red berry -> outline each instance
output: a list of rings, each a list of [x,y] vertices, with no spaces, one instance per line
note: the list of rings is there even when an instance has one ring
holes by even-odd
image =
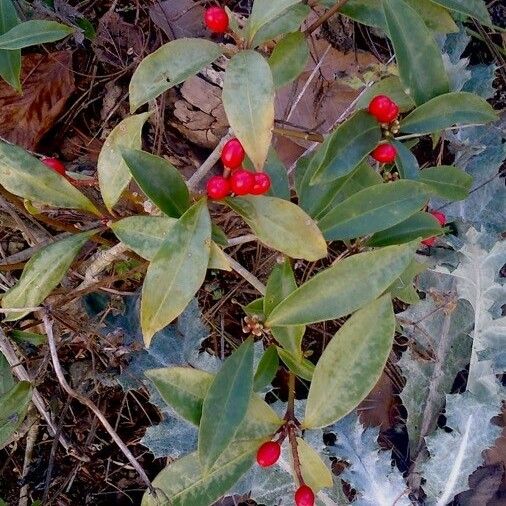
[[[296,506],[314,506],[315,496],[311,488],[306,485],[301,485],[297,490],[295,494],[295,500]]]
[[[380,123],[390,123],[398,118],[399,112],[399,108],[395,102],[388,97],[384,95],[378,95],[372,99],[369,105],[369,113],[375,117]]]
[[[210,30],[215,33],[224,33],[228,30],[229,24],[229,18],[226,10],[220,7],[209,7],[205,12],[204,16],[204,20],[206,27]]]
[[[444,213],[436,211],[431,211],[431,214],[437,219],[441,226],[444,226],[446,223],[446,217]],[[432,246],[434,245],[436,241],[436,237],[430,237],[430,238],[423,240],[422,243],[423,244],[427,246]]]
[[[390,144],[380,144],[371,154],[372,157],[379,162],[384,163],[394,163],[397,153],[397,152],[394,146]]]
[[[267,467],[271,466],[277,462],[280,456],[281,451],[281,447],[279,443],[272,441],[268,441],[260,446],[257,452],[256,460],[258,464],[262,467]]]
[[[241,166],[245,158],[245,152],[243,147],[241,143],[237,138],[233,138],[226,143],[221,153],[221,159],[225,167],[232,169],[235,169]]]
[[[231,174],[230,181],[230,185],[233,193],[237,195],[245,195],[250,194],[252,190],[255,183],[255,179],[253,174],[243,169],[238,169]]]
[[[271,180],[268,174],[264,172],[255,172],[254,175],[254,184],[250,194],[256,195],[260,195],[264,194],[268,192],[271,186]]]
[[[221,176],[213,176],[208,180],[207,185],[207,194],[209,198],[214,199],[222,199],[230,194],[230,185],[229,180]]]
[[[56,172],[64,176],[66,175],[66,172],[64,164],[59,160],[55,158],[51,157],[45,157],[41,159],[42,163]]]

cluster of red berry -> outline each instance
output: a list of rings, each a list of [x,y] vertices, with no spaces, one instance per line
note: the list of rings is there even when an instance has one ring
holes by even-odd
[[[273,441],[268,441],[259,447],[256,458],[258,464],[262,467],[269,467],[275,464],[279,459],[281,452],[281,447],[279,442]],[[302,483],[296,491],[294,497],[296,506],[314,506],[315,498],[313,490],[308,486]]]
[[[437,219],[441,226],[444,226],[446,223],[446,217],[444,213],[436,211],[431,211],[431,214]],[[430,247],[434,245],[436,241],[436,237],[432,237],[422,241],[422,245],[423,244]]]
[[[369,105],[368,112],[373,116],[382,124],[387,126],[396,121],[400,111],[398,105],[388,97],[384,95],[378,95],[372,99]],[[383,143],[376,147],[371,154],[374,159],[381,163],[394,163],[397,153],[397,152],[394,146],[388,143]]]
[[[223,148],[221,155],[221,159],[225,169],[224,175],[211,177],[207,183],[207,194],[210,199],[221,199],[231,194],[240,195],[262,195],[269,191],[271,184],[270,176],[264,172],[250,172],[241,167],[245,158],[245,152],[242,145],[238,139],[234,138],[227,142]],[[230,171],[231,175],[227,177]]]

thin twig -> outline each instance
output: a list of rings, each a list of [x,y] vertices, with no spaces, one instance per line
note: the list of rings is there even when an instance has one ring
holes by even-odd
[[[156,496],[156,493],[148,477],[143,469],[125,444],[102,413],[92,401],[78,392],[72,389],[65,378],[58,356],[56,345],[53,333],[52,323],[47,314],[43,314],[42,318],[47,337],[52,361],[55,373],[62,388],[71,396],[86,406],[92,411],[102,424],[111,437],[148,487],[151,493]]]
[[[226,247],[230,247],[238,245],[241,245],[250,242],[256,241],[257,239],[256,235],[251,234],[247,234],[245,235],[229,239]]]
[[[288,403],[286,416],[287,420],[287,425],[288,437],[292,455],[293,465],[298,482],[299,487],[304,484],[304,480],[302,474],[300,461],[298,453],[296,436],[295,431],[296,431],[295,418],[295,374],[289,371],[288,388]]]
[[[273,127],[273,133],[279,135],[287,137],[295,138],[321,143],[325,140],[322,134],[302,131],[297,130],[278,127]]]
[[[22,474],[22,479],[24,483],[20,490],[20,494],[18,506],[28,506],[29,490],[29,485],[28,481],[25,481],[31,464],[33,451],[38,434],[39,428],[39,424],[37,420],[30,428],[27,436],[24,460]]]
[[[232,269],[241,276],[247,281],[263,295],[265,295],[266,290],[266,286],[262,283],[249,271],[245,268],[228,254],[224,253],[224,254],[228,261]]]
[[[338,13],[339,10],[346,4],[348,0],[339,0],[333,7],[328,10],[305,30],[304,29],[304,34],[309,37],[314,31],[327,21],[333,16]]]

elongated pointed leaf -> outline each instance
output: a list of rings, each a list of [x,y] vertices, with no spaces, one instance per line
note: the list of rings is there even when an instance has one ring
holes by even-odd
[[[308,381],[311,381],[314,371],[315,365],[308,360],[300,355],[296,355],[278,346],[277,350],[279,357],[292,373],[299,377]]]
[[[421,209],[428,198],[428,191],[424,184],[408,180],[400,180],[392,183],[376,185],[363,189],[330,211],[319,221],[319,225],[327,240],[350,239],[366,235],[386,229],[403,221]]]
[[[326,256],[327,248],[324,238],[313,220],[296,205],[288,201],[272,197],[259,196],[247,197],[229,198],[226,202],[236,213],[240,215],[251,228],[257,237],[268,246],[284,253],[293,258],[301,258],[310,261],[315,261]]]
[[[209,214],[205,200],[201,200],[187,211],[172,228],[150,264],[143,284],[141,308],[141,324],[145,342],[148,347],[154,334],[172,321],[183,311],[203,282],[209,261],[211,237],[211,224]]]
[[[168,216],[178,218],[190,207],[190,198],[188,189],[183,178],[177,169],[168,161],[160,157],[138,150],[124,148],[121,152],[124,160],[127,166],[135,180],[149,199],[163,212]]]
[[[127,148],[140,149],[142,143],[141,136],[143,125],[149,117],[151,113],[150,112],[128,117],[119,123],[108,136],[100,152],[97,165],[98,175],[100,188],[104,202],[108,209],[111,210],[121,196],[131,179],[131,173],[122,156],[122,149]]]
[[[94,205],[80,192],[63,177],[44,165],[37,159],[20,147],[0,141],[0,184],[12,193],[26,199],[57,207],[85,210],[96,214],[100,214]]]
[[[279,365],[279,357],[275,346],[271,345],[264,352],[257,367],[254,378],[254,383],[253,387],[254,391],[261,391],[271,383],[277,372]]]
[[[358,311],[345,323],[329,343],[316,366],[308,396],[304,421],[304,426],[310,428],[322,427],[332,424],[350,412],[367,396],[379,379],[391,351],[395,329],[395,320],[390,295],[386,294]]]
[[[188,455],[172,463],[159,473],[153,482],[153,486],[160,490],[159,495],[163,498],[161,503],[159,498],[155,498],[149,494],[149,489],[144,495],[141,506],[160,506],[160,504],[168,504],[172,506],[208,506],[216,501],[229,490],[240,477],[252,466],[255,453],[261,442],[253,440],[241,443],[229,448],[212,470],[205,473],[196,452]]]
[[[454,125],[461,125],[479,123],[487,123],[497,119],[497,114],[486,100],[472,93],[464,92],[450,93],[434,98],[416,109],[400,122],[402,131],[412,133],[432,133],[442,129],[450,127]]]
[[[414,240],[418,238],[424,239],[442,234],[443,230],[437,219],[432,214],[424,212],[419,212],[398,224],[375,234],[368,240],[367,245],[374,247],[380,247],[397,244],[403,244]]]
[[[211,469],[216,461],[224,451],[233,439],[246,414],[252,393],[253,387],[253,339],[248,339],[229,357],[215,377],[205,397],[202,409],[202,417],[200,422],[198,446],[199,459],[205,472]]]
[[[13,433],[21,426],[27,411],[31,398],[32,391],[30,382],[23,381],[18,383],[0,398],[0,449],[2,449],[8,442]]]
[[[274,308],[280,303],[297,288],[295,277],[289,260],[286,258],[284,262],[275,266],[272,271],[267,282],[266,291],[264,299],[264,314],[267,318]],[[296,357],[302,358],[301,342],[305,331],[305,326],[286,327],[272,327],[271,331],[276,340],[287,350],[292,353]]]
[[[283,163],[279,158],[275,150],[271,147],[269,150],[267,160],[263,170],[268,173],[271,179],[271,187],[267,195],[287,200],[290,200],[290,189],[287,170]]]
[[[407,267],[413,258],[418,244],[410,243],[405,245],[388,247],[377,250],[361,253],[340,261],[333,266],[319,273],[301,286],[274,309],[266,323],[269,326],[278,325],[291,325],[306,324],[335,319],[350,314],[374,300],[386,290],[394,280],[398,278]]]
[[[418,13],[403,0],[382,0],[389,33],[394,47],[401,80],[407,93],[412,97],[416,104],[420,105],[441,94],[448,93],[449,89],[449,83],[444,66],[441,53],[431,33]]]
[[[10,365],[4,355],[0,351],[0,397],[4,395],[8,391],[15,385],[14,378],[11,369]],[[273,352],[276,352],[275,347]]]
[[[1,300],[2,307],[10,309],[15,308],[36,307],[46,298],[61,281],[81,248],[96,231],[90,231],[71,236],[46,246],[33,255],[26,265],[18,283],[5,294]],[[30,312],[25,311],[17,312],[7,313],[6,321],[18,320]]]
[[[208,40],[189,38],[182,38],[167,43],[143,59],[135,71],[130,82],[129,91],[131,113],[135,112],[139,107],[154,99],[169,89],[183,82],[188,78],[198,73],[202,68],[216,60],[222,53],[220,46]]]
[[[223,104],[230,124],[236,136],[241,142],[256,170],[261,170],[267,157],[272,137],[272,129],[274,125],[274,85],[271,70],[266,60],[258,53],[254,51],[242,51],[230,60],[224,80],[223,95]]]
[[[272,73],[275,87],[279,88],[289,83],[294,80],[301,74],[305,67],[309,57],[309,49],[305,35],[300,31],[287,34],[278,42],[269,59],[269,63]]]
[[[21,91],[20,73],[21,69],[21,51],[19,50],[10,51],[6,50],[0,50],[0,76],[17,91]],[[19,23],[19,22],[16,10],[11,0],[0,0],[0,35],[4,34]]]
[[[405,112],[415,108],[416,105],[411,97],[405,93],[404,88],[398,76],[389,76],[374,84],[364,92],[357,104],[357,108],[367,108],[372,99],[378,95],[385,95],[394,100],[399,107],[401,112]]]
[[[487,10],[486,3],[482,0],[432,0],[433,2],[446,8],[469,16],[476,19],[486,25],[491,25],[490,15]]]
[[[297,450],[299,457],[302,475],[306,484],[316,493],[322,489],[332,487],[333,483],[332,474],[329,466],[324,463],[316,450],[300,437],[297,437]]]
[[[344,176],[351,172],[377,145],[381,139],[381,130],[377,120],[365,111],[359,111],[341,125],[327,138],[311,161],[308,169],[311,175],[310,185],[327,183]]]
[[[415,277],[426,269],[425,265],[413,260],[410,264],[397,280],[396,279],[387,290],[391,295],[392,299],[396,298],[408,304],[415,304],[419,302],[420,298],[414,286]]]
[[[416,180],[420,179],[420,168],[417,160],[415,156],[407,146],[403,143],[399,141],[393,141],[393,145],[394,145],[397,151],[397,155],[395,160],[398,171],[401,178],[405,179],[409,179]]]
[[[16,25],[7,32],[0,36],[0,49],[13,50],[18,50],[30,46],[57,41],[73,33],[75,29],[57,22],[44,20],[30,20]]]
[[[435,194],[445,199],[452,201],[464,200],[469,194],[473,180],[473,177],[457,167],[451,166],[439,166],[425,169],[421,172],[421,181],[425,183]]]

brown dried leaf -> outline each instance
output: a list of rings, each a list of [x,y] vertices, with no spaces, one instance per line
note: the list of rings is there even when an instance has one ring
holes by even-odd
[[[0,85],[0,136],[29,150],[34,150],[41,139],[51,128],[63,110],[68,99],[75,90],[71,51],[62,51],[49,54],[30,54],[23,56],[22,65],[22,79],[23,91],[21,95],[16,93],[12,88],[2,81]]]
[[[166,33],[170,40],[185,37],[202,37],[206,34],[203,23],[204,7],[196,3],[192,0],[179,0],[177,3],[172,0],[165,0],[167,1],[157,2],[150,7],[150,16],[153,22]]]

